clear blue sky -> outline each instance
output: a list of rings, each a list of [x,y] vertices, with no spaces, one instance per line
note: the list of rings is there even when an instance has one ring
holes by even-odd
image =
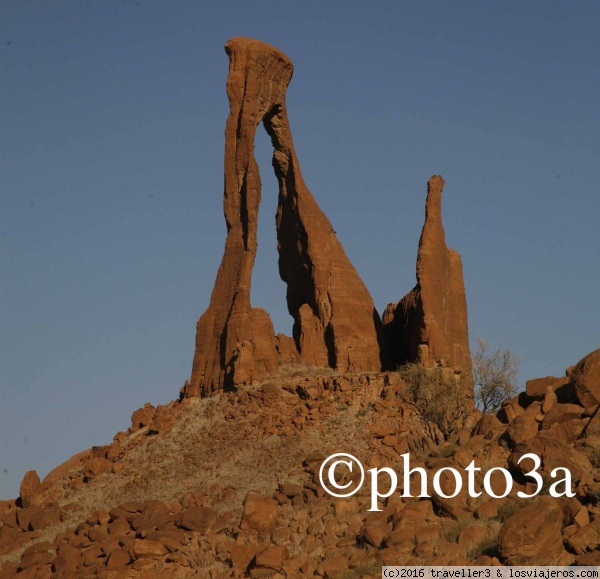
[[[158,404],[174,399],[191,369],[196,320],[206,308],[223,249],[225,230],[222,208],[224,126],[228,110],[225,85],[229,63],[222,46],[233,35],[260,38],[284,50],[296,65],[287,100],[295,143],[306,180],[370,290],[380,312],[412,288],[428,178],[439,172],[446,181],[443,212],[448,244],[463,254],[471,339],[482,336],[525,357],[521,379],[561,373],[600,344],[599,190],[600,6],[596,1],[492,2],[471,1],[343,2],[50,1],[3,0],[0,4],[1,133],[0,148],[0,353],[0,498],[15,497],[24,471],[35,468],[41,476],[77,451],[107,443],[130,424],[130,413],[148,401]],[[261,127],[256,146],[263,184],[258,253],[252,288],[252,304],[269,309],[277,331],[291,332],[283,282],[278,277],[274,220],[277,192],[268,138]]]

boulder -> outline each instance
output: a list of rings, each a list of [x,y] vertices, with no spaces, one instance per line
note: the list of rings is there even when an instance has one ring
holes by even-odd
[[[250,492],[246,496],[244,502],[244,506],[241,524],[240,526],[242,530],[262,534],[270,533],[274,529],[278,510],[278,505],[276,500],[264,497],[258,493]]]
[[[255,568],[263,568],[275,570],[279,570],[282,566],[284,562],[288,557],[288,550],[286,546],[282,545],[274,545],[276,546],[271,546],[256,555],[255,564]]]
[[[529,398],[539,400],[543,400],[549,387],[554,391],[568,382],[568,378],[564,377],[558,377],[548,376],[545,377],[533,379],[526,381],[526,393]]]
[[[574,388],[578,399],[583,407],[590,408],[600,404],[600,348],[585,356],[570,373],[570,383]]]
[[[133,412],[131,418],[132,428],[140,428],[149,425],[152,421],[154,417],[156,410],[154,406],[150,403],[146,403],[143,407]]]
[[[518,511],[506,520],[499,534],[499,551],[509,565],[525,566],[530,565],[538,565],[542,562],[546,565],[559,565],[564,564],[564,552],[561,532],[563,515],[557,500],[551,497],[543,496]]]
[[[52,470],[47,474],[42,483],[45,489],[53,483],[63,478],[71,472],[81,467],[81,464],[91,456],[92,449],[88,449],[74,455],[69,459]]]
[[[59,523],[62,519],[62,514],[60,508],[56,506],[41,509],[35,512],[31,517],[29,525],[32,530],[40,530],[52,525]]]
[[[35,470],[30,470],[25,473],[20,486],[20,497],[21,505],[26,508],[32,506],[35,497],[39,494],[41,483],[38,475]]]
[[[90,479],[112,469],[114,464],[109,460],[105,458],[97,457],[99,458],[92,458],[86,462],[83,468],[83,473],[86,478]]]
[[[144,539],[135,539],[134,546],[134,554],[136,558],[153,557],[160,557],[167,554],[169,552],[161,542]]]
[[[545,431],[516,445],[514,451],[510,456],[508,462],[510,467],[516,471],[529,472],[533,467],[533,460],[523,460],[518,466],[517,461],[525,454],[534,452],[541,460],[540,474],[548,476],[557,467],[567,468],[571,473],[573,483],[581,480],[583,476],[594,469],[586,457],[564,442],[555,438],[551,432]]]
[[[178,527],[203,534],[217,522],[217,513],[211,507],[191,507],[191,508],[183,510],[177,517],[175,521]]]

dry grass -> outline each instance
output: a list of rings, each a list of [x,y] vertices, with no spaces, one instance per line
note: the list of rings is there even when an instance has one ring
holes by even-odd
[[[498,509],[498,519],[503,523],[509,518],[517,512],[529,504],[528,500],[515,497],[510,499],[501,505]]]

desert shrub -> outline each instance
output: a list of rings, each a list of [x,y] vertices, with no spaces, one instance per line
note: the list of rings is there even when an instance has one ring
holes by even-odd
[[[440,368],[426,368],[418,364],[410,363],[400,367],[398,371],[407,386],[408,394],[419,409],[424,419],[437,425],[446,438],[460,428],[464,419],[468,413],[465,403],[464,390],[462,382],[463,378],[456,379],[453,375],[449,375]]]
[[[600,468],[600,446],[592,446],[589,450],[587,454],[589,460],[594,468]]]
[[[595,490],[590,490],[586,493],[588,498],[595,504],[597,505],[600,501],[600,489],[593,489]]]
[[[484,413],[498,410],[503,402],[514,396],[518,391],[517,375],[522,359],[507,348],[499,348],[492,352],[487,341],[478,337],[476,350],[472,353],[473,374],[475,385],[475,399],[477,404]]]
[[[442,458],[449,458],[453,456],[456,452],[457,448],[457,446],[453,444],[447,444],[441,448],[439,452],[439,456]]]
[[[492,557],[498,555],[498,539],[490,537],[486,539],[468,551],[467,558],[473,561],[479,558],[480,556],[485,555]]]
[[[452,543],[457,543],[460,535],[462,531],[468,527],[472,526],[473,522],[467,519],[463,519],[461,520],[452,520],[450,524],[444,529],[443,534],[444,538],[448,541]]]
[[[516,499],[511,499],[499,506],[498,511],[498,517],[501,522],[505,521],[528,504],[527,499],[515,498]]]
[[[347,571],[340,577],[343,579],[362,579],[366,577],[381,577],[382,563],[379,561],[367,561],[361,563],[353,569]]]

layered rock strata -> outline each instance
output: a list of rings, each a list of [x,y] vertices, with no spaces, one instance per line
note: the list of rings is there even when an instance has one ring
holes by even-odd
[[[195,352],[191,380],[185,391],[186,396],[208,395],[218,389],[251,382],[278,369],[277,342],[268,312],[250,305],[251,276],[257,249],[257,222],[261,191],[259,171],[253,152],[256,127],[262,119],[275,147],[273,162],[280,186],[277,224],[280,275],[288,285],[287,295],[288,309],[294,320],[293,337],[301,362],[318,366],[328,366],[344,371],[379,370],[386,363],[382,358],[383,340],[380,320],[368,291],[346,255],[329,221],[321,210],[303,181],[293,144],[285,104],[285,94],[294,69],[289,58],[272,46],[253,39],[237,37],[225,44],[230,63],[227,83],[230,111],[226,126],[224,211],[227,227],[225,249],[208,308],[198,321]]]
[[[440,175],[429,179],[425,221],[420,238],[416,268],[417,284],[399,303],[389,304],[383,317],[386,336],[394,363],[398,365],[408,362],[415,362],[427,367],[441,367],[450,368],[465,378],[466,387],[472,398],[472,371],[468,337],[468,323],[466,295],[463,277],[461,257],[458,252],[446,246],[441,210],[442,193],[444,182]]]

